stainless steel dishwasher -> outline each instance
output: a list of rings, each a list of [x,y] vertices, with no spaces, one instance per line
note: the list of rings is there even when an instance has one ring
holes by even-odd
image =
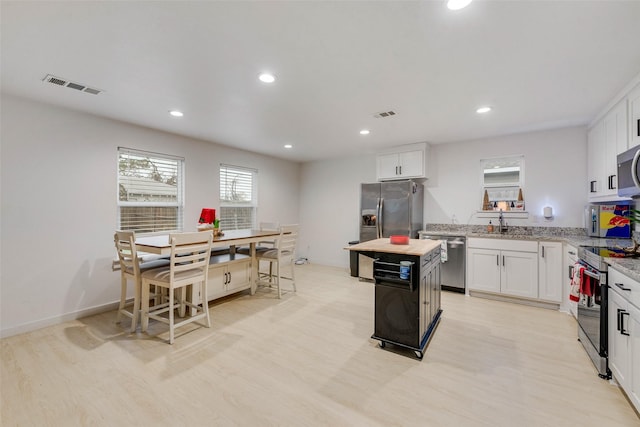
[[[441,281],[442,289],[461,293],[465,293],[466,284],[465,277],[465,267],[466,237],[458,235],[433,234],[425,231],[420,231],[419,234],[420,239],[426,239],[446,241],[446,256],[442,257],[447,260],[441,263]]]

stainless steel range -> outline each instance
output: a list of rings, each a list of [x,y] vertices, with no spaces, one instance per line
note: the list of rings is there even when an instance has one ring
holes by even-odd
[[[578,337],[589,355],[598,371],[598,375],[602,378],[607,379],[611,378],[611,373],[608,367],[608,348],[607,325],[608,296],[607,277],[608,266],[604,259],[610,257],[625,257],[624,253],[621,249],[613,247],[595,247],[587,246],[579,248],[578,253],[580,261],[584,268],[577,313],[578,329]]]

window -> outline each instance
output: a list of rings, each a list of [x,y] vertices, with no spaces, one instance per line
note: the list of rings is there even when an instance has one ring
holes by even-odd
[[[255,228],[256,211],[257,207],[256,184],[256,180],[257,170],[235,166],[220,164],[220,228],[223,230],[244,229]]]
[[[119,189],[118,204],[118,229],[123,230],[130,230],[139,233],[148,233],[164,231],[182,231],[183,198],[184,186],[183,179],[184,159],[166,155],[128,149],[120,147],[118,151],[118,185]]]
[[[524,156],[514,156],[505,158],[485,159],[481,160],[481,164],[483,195],[482,210],[524,210],[523,190],[524,182]]]

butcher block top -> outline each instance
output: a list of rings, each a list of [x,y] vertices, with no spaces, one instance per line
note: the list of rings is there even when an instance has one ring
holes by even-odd
[[[347,247],[345,249],[353,251],[366,252],[376,252],[391,253],[421,256],[440,246],[442,241],[438,240],[430,240],[426,239],[422,240],[418,239],[410,239],[408,245],[391,244],[389,238],[382,238],[364,242]]]

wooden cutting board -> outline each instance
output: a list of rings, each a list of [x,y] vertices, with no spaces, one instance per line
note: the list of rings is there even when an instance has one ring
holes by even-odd
[[[346,247],[343,249],[362,252],[374,252],[393,253],[410,255],[421,256],[440,246],[442,241],[438,240],[430,240],[410,239],[408,245],[401,245],[391,244],[389,238],[382,238],[373,240]]]

